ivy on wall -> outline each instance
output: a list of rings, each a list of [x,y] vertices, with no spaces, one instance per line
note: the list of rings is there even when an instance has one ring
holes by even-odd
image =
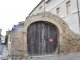
[[[8,40],[8,35],[6,35],[5,39],[5,43],[7,46]]]

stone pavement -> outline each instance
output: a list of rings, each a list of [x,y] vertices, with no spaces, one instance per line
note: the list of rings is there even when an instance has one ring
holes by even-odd
[[[28,59],[26,60],[80,60],[80,53],[72,53],[68,55],[60,55],[62,54],[57,55],[53,55],[51,56],[52,55],[40,56],[28,57]]]

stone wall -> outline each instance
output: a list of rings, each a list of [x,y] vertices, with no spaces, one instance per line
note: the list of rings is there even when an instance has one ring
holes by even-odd
[[[24,46],[24,33],[23,35],[24,24],[20,22],[19,22],[18,26],[19,24],[18,29],[14,30],[12,30],[12,35],[11,48],[11,55],[10,53],[12,59],[14,55],[14,45],[15,43],[16,51],[15,50],[16,54],[15,52],[17,58],[25,58],[23,57],[25,53]],[[15,41],[15,42],[14,43],[14,41]]]
[[[80,52],[80,36],[79,35],[75,33],[70,30],[68,25],[67,25],[65,21],[64,21],[60,18],[55,15],[53,15],[49,12],[42,12],[44,13],[39,13],[36,15],[31,16],[27,17],[25,21],[23,26],[18,28],[16,31],[16,41],[17,41],[16,45],[17,43],[16,47],[17,45],[16,49],[16,51],[17,49],[16,54],[18,54],[18,56],[25,57],[27,57],[27,53],[28,55],[27,50],[27,30],[30,24],[34,23],[35,22],[40,21],[50,23],[54,25],[58,28],[59,33],[58,34],[58,46],[55,53],[58,54],[56,53],[68,54],[72,52],[73,53]],[[11,50],[13,53],[14,45],[14,35],[15,37],[14,32],[13,30],[12,35],[12,50]]]
[[[64,39],[63,44],[59,45],[61,46],[60,49],[60,53],[67,54],[71,53],[75,53],[80,52],[80,36],[77,34],[76,34],[70,30],[68,28],[66,32],[64,32],[63,41]],[[65,33],[66,33],[66,34],[65,35]]]
[[[72,52],[79,52],[80,50],[79,46],[80,48],[80,39],[78,34],[76,34],[69,29],[69,27],[65,21],[55,15],[53,15],[49,12],[45,12],[43,13],[39,13],[36,15],[34,15],[29,17],[25,20],[24,31],[26,32],[28,28],[28,26],[32,23],[39,21],[47,22],[48,24],[48,22],[53,24],[56,25],[59,30],[58,44],[58,47],[57,52],[65,54],[68,54]],[[27,42],[27,38],[25,38],[26,43]]]

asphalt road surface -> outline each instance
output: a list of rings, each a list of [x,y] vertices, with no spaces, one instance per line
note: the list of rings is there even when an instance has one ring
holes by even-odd
[[[8,60],[7,57],[7,53],[6,46],[5,45],[1,45],[1,42],[0,45],[0,60]]]
[[[2,55],[3,50],[4,46],[3,44],[2,46],[0,42],[0,55]]]

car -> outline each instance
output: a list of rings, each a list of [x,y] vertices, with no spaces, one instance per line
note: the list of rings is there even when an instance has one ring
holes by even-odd
[[[5,41],[3,39],[1,42],[1,45],[4,45],[5,43]]]

